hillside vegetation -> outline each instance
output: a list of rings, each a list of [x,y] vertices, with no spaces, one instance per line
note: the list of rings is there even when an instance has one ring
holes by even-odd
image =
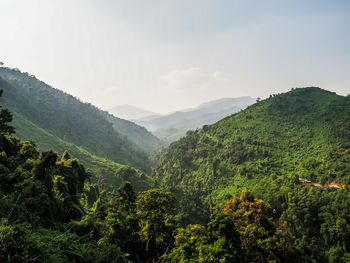
[[[25,118],[36,125],[63,140],[76,145],[103,158],[109,159],[123,164],[127,164],[147,171],[149,167],[146,151],[151,152],[160,146],[160,141],[141,127],[123,120],[113,118],[113,124],[107,120],[109,114],[100,110],[90,104],[83,103],[72,96],[53,88],[38,80],[34,77],[16,70],[5,68],[0,68],[0,86],[4,91],[4,95],[1,100],[3,104],[12,111],[22,115]],[[21,133],[25,134],[26,130],[22,130]]]
[[[233,196],[238,194],[245,188],[249,188],[261,198],[270,203],[275,211],[274,218],[281,228],[291,233],[302,251],[308,251],[315,262],[325,262],[337,254],[341,257],[350,253],[350,212],[350,196],[349,192],[350,174],[350,99],[318,88],[296,88],[285,94],[273,95],[269,98],[254,105],[211,126],[205,126],[199,130],[187,132],[185,137],[173,143],[153,159],[159,162],[152,174],[165,188],[175,193],[183,202],[183,220],[198,222],[201,217],[203,221],[208,213],[213,213]],[[324,185],[324,188],[318,187],[298,185],[301,178]],[[325,185],[331,182],[344,185],[345,189],[336,190]],[[193,217],[193,206],[201,209],[203,216]]]
[[[35,140],[37,148],[44,150],[55,149],[61,156],[67,149],[71,155],[77,157],[89,170],[92,175],[90,179],[94,182],[100,182],[109,187],[117,187],[126,179],[132,182],[136,191],[139,192],[152,188],[154,185],[154,180],[144,173],[143,172],[131,167],[117,163],[108,159],[102,158],[95,155],[78,146],[63,140],[58,137],[39,127],[22,116],[18,113],[12,112],[13,116],[13,121],[12,123],[15,128],[15,134],[19,137],[25,140]]]

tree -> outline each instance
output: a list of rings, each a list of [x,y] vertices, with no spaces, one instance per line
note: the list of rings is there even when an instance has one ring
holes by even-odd
[[[7,109],[3,109],[0,105],[0,132],[4,133],[8,133],[10,134],[14,133],[15,129],[11,126],[7,124],[12,121],[12,115]],[[0,98],[2,95],[3,91],[4,90],[0,89]]]
[[[274,247],[276,240],[274,240],[276,230],[271,218],[272,216],[272,210],[269,204],[266,203],[262,200],[255,199],[254,195],[251,191],[246,189],[247,190],[243,190],[240,197],[234,197],[226,203],[223,209],[223,213],[229,216],[233,221],[241,236],[242,243],[242,247],[246,252],[247,260],[255,260],[262,257],[267,260],[271,260],[275,259],[274,251],[276,248]]]
[[[160,189],[152,189],[143,192],[137,197],[136,206],[137,214],[140,218],[141,236],[146,245],[146,249],[149,253],[150,257],[157,257],[163,254],[173,239],[172,234],[174,227],[170,220],[174,212],[174,196],[169,192],[164,191]]]
[[[125,181],[117,190],[117,195],[110,200],[107,205],[107,215],[104,221],[104,233],[107,241],[110,244],[118,245],[123,251],[129,253],[133,261],[139,262],[141,257],[143,259],[144,245],[140,239],[139,230],[140,232],[139,219],[136,213],[136,195],[130,182]]]
[[[206,229],[203,225],[195,224],[194,225],[190,224],[183,228],[179,228],[176,230],[175,241],[175,246],[170,252],[170,253],[164,256],[166,262],[175,262],[173,263],[182,262],[202,262],[199,258],[202,247],[207,244]]]
[[[208,224],[207,228],[199,224],[189,225],[184,228],[177,229],[175,237],[175,246],[169,254],[164,256],[167,261],[174,262],[209,262],[214,263],[233,262],[237,262],[240,256],[238,252],[240,251],[240,236],[232,220],[229,216],[222,213],[220,213]]]

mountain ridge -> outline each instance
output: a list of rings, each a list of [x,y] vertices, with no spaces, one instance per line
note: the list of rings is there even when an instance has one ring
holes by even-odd
[[[334,153],[339,152],[343,159],[350,156],[341,154],[343,145],[350,144],[350,134],[348,130],[350,121],[350,98],[337,95],[331,92],[312,87],[313,88],[295,89],[287,93],[276,95],[272,95],[267,99],[252,105],[240,112],[227,117],[212,125],[206,125],[200,130],[188,132],[186,136],[178,141],[173,143],[158,156],[160,160],[152,175],[166,186],[191,192],[195,184],[204,201],[210,203],[209,198],[225,199],[226,194],[232,195],[238,193],[245,185],[251,187],[259,193],[267,193],[261,186],[268,181],[264,176],[265,173],[283,173],[288,176],[295,171],[300,177],[322,182],[326,180],[341,180],[343,173],[336,172],[336,162],[341,162],[342,158],[334,159]],[[308,174],[306,168],[315,159],[320,171],[313,174]],[[325,167],[333,171],[334,177],[323,175],[331,173]],[[332,164],[326,165],[327,159],[332,160]],[[213,182],[215,176],[221,179]],[[204,187],[201,181],[206,182]],[[214,185],[213,190],[209,185]],[[263,183],[259,183],[261,179]]]
[[[225,117],[241,110],[255,102],[255,99],[248,96],[235,98],[223,98],[200,104],[198,107],[181,111],[177,111],[163,116],[152,118],[148,120],[135,120],[135,123],[145,127],[156,135],[156,136],[169,142],[176,140],[185,135],[187,130],[193,130],[201,127],[201,126],[214,123]]]
[[[119,132],[107,118],[107,112],[102,111],[89,103],[84,103],[70,95],[59,90],[55,89],[39,80],[34,76],[12,69],[2,67],[0,70],[1,85],[4,90],[4,95],[1,99],[3,104],[12,111],[19,113],[41,127],[64,140],[69,141],[75,145],[84,147],[87,151],[92,152],[98,156],[136,167],[145,170],[149,169],[148,159],[145,151],[132,140],[127,138],[125,133]],[[159,140],[142,128],[130,122],[114,119],[115,123],[121,123],[130,125],[132,129],[138,128],[138,133],[142,132],[148,137],[146,141],[152,143],[152,140],[158,142]],[[154,151],[151,148],[149,152]]]

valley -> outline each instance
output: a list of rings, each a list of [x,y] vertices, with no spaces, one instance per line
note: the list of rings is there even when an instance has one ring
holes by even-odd
[[[4,238],[0,245],[13,261],[25,256],[27,261],[34,255],[41,261],[44,254],[53,261],[55,257],[82,262],[81,257],[89,253],[88,259],[103,262],[183,262],[200,259],[204,262],[216,262],[215,258],[222,254],[230,262],[248,262],[263,258],[263,262],[327,262],[336,258],[345,263],[349,257],[350,153],[350,99],[316,87],[299,88],[258,101],[247,97],[234,99],[235,106],[245,108],[214,123],[210,123],[209,105],[219,107],[216,101],[202,106],[205,113],[195,110],[160,118],[184,120],[197,125],[205,120],[200,116],[207,116],[204,126],[187,130],[183,137],[168,146],[140,125],[119,118],[49,86],[32,76],[9,68],[0,68],[1,114],[1,217],[0,233]],[[68,240],[73,244],[67,254],[63,248]],[[186,119],[185,114],[198,117],[198,122]],[[26,249],[21,250],[11,242],[20,242]],[[232,100],[225,99],[228,108],[233,111]],[[14,231],[21,234],[22,242],[13,235]],[[51,235],[60,235],[62,240],[50,239]],[[27,249],[38,251],[28,255]],[[54,213],[60,210],[60,216]]]
[[[339,0],[231,1],[124,1],[0,0],[0,263],[350,263],[350,1]]]

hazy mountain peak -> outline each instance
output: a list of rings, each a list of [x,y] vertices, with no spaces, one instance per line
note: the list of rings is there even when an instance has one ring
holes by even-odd
[[[124,105],[119,105],[112,108],[107,111],[109,112],[115,116],[120,118],[129,120],[136,119],[144,118],[149,116],[160,115],[160,114],[131,105],[127,104],[122,104]]]

